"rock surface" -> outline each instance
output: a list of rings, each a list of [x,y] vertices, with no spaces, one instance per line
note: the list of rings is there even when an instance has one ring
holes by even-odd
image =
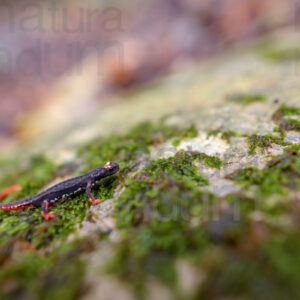
[[[30,145],[23,145],[21,158],[33,153],[46,153],[56,165],[42,160],[45,169],[39,169],[40,162],[17,176],[23,182],[30,174],[39,180],[34,190],[46,185],[63,168],[71,177],[101,163],[107,159],[114,159],[121,164],[120,176],[103,182],[97,193],[106,201],[89,209],[83,202],[84,195],[74,199],[74,203],[53,208],[58,216],[52,225],[39,224],[38,212],[3,215],[0,231],[4,237],[2,245],[14,238],[25,239],[30,244],[36,243],[34,253],[47,253],[57,246],[60,250],[61,239],[69,237],[68,243],[79,239],[79,249],[62,257],[59,253],[61,269],[68,263],[77,267],[77,262],[67,260],[78,255],[84,262],[85,268],[78,276],[80,289],[73,292],[82,299],[132,299],[144,297],[148,299],[191,299],[260,298],[265,294],[271,299],[275,294],[279,299],[289,291],[291,298],[298,297],[298,264],[292,264],[299,259],[299,195],[299,155],[300,133],[297,125],[284,131],[273,114],[284,109],[283,104],[295,114],[288,112],[298,120],[297,110],[300,106],[300,94],[299,79],[293,71],[294,62],[268,60],[259,42],[246,50],[238,49],[194,66],[189,66],[140,89],[119,95],[104,107],[88,109],[89,120],[83,123],[69,118],[57,118],[55,111],[60,111],[62,116],[85,103],[79,96],[83,91],[77,86],[71,99],[52,103],[53,110],[42,112],[28,120],[24,136],[31,136]],[[14,276],[11,282],[5,281],[4,295],[26,290]],[[277,51],[284,36],[292,39],[294,33],[284,32],[273,38],[273,51]],[[131,127],[145,121],[156,122],[164,116],[161,127],[137,127],[130,132]],[[56,270],[46,268],[46,275],[52,280]],[[62,79],[60,86],[72,86],[72,77],[66,82]],[[276,286],[287,278],[287,288]],[[99,84],[91,80],[87,71],[87,80],[91,86]],[[3,187],[11,182],[6,178],[0,182]],[[68,169],[68,162],[78,163]],[[43,287],[31,287],[43,292]],[[42,271],[36,275],[44,279]],[[32,134],[31,128],[40,128]],[[92,65],[92,56],[87,63]]]

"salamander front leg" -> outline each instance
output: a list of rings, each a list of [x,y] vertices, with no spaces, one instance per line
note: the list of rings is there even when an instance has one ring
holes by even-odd
[[[44,200],[42,204],[42,209],[41,214],[43,218],[47,221],[50,219],[56,218],[55,217],[55,216],[54,212],[48,212],[49,204],[50,203],[46,200]]]
[[[0,200],[4,199],[5,198],[10,194],[13,192],[22,190],[22,187],[20,185],[16,184],[16,185],[11,186],[7,188],[1,192],[0,193]]]
[[[101,203],[101,200],[99,199],[94,199],[94,198],[91,193],[91,189],[92,185],[90,181],[89,181],[86,188],[86,193],[88,197],[90,202],[94,205]]]

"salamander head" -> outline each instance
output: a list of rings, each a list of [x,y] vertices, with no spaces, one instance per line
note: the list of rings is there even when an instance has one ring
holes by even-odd
[[[117,163],[113,162],[108,162],[102,167],[104,168],[109,172],[112,174],[110,175],[114,174],[119,171],[119,165]]]
[[[98,181],[105,177],[112,175],[118,172],[119,170],[119,166],[117,163],[111,162],[107,162],[106,164],[98,168],[97,168],[90,172],[91,176],[93,177],[95,181]]]

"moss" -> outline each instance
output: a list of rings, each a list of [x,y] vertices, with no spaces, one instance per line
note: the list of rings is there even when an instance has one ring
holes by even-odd
[[[239,239],[230,247],[224,245],[225,240],[217,240],[223,258],[219,264],[213,267],[207,264],[213,251],[209,250],[202,256],[200,268],[206,270],[206,279],[197,293],[196,298],[227,297],[253,299],[280,299],[285,298],[296,299],[300,297],[298,286],[300,282],[298,271],[300,261],[299,250],[300,231],[297,224],[287,229],[277,223],[283,215],[285,220],[293,219],[291,200],[299,188],[300,168],[299,145],[291,145],[286,148],[284,154],[271,160],[264,169],[250,168],[239,171],[229,177],[242,186],[242,193],[238,195],[229,195],[227,199],[234,207],[238,207],[239,219],[244,220],[237,228],[242,233]],[[253,211],[259,212],[260,221],[253,221]],[[208,249],[215,247],[209,244]],[[225,223],[221,223],[223,229]]]
[[[274,113],[272,116],[273,121],[277,124],[277,130],[281,132],[283,132],[286,130],[291,130],[300,131],[300,109],[295,107],[289,106],[282,104]]]
[[[300,259],[299,252],[300,248],[299,237],[299,232],[298,231],[294,232],[274,235],[264,244],[263,249],[263,256],[268,266],[267,275],[274,274],[274,287],[276,290],[278,299],[288,296],[291,299],[295,299],[300,297],[300,293],[298,287],[300,283],[300,277],[298,271],[299,266],[300,268]],[[276,282],[281,282],[283,287],[276,288]]]
[[[275,127],[274,125],[273,131],[276,132],[281,132],[280,127],[276,125]]]
[[[226,296],[261,297],[257,290],[263,290],[270,300],[278,292],[277,284],[285,275],[271,273],[278,267],[270,260],[271,254],[266,246],[269,241],[264,241],[253,249],[252,253],[240,251],[246,245],[253,248],[251,237],[245,233],[252,224],[251,213],[258,209],[266,215],[276,217],[290,213],[290,209],[284,201],[288,191],[295,189],[299,183],[299,147],[284,143],[282,137],[268,135],[262,136],[255,135],[248,137],[251,153],[258,148],[264,149],[274,143],[288,146],[284,155],[275,159],[263,170],[248,168],[236,174],[231,178],[241,185],[243,191],[254,190],[254,196],[246,198],[243,194],[227,198],[229,205],[234,205],[234,201],[240,201],[241,215],[242,221],[226,224],[227,221],[217,220],[218,228],[226,230],[222,234],[223,238],[211,238],[218,236],[206,222],[207,214],[205,203],[209,202],[214,206],[221,200],[201,190],[202,186],[208,184],[207,180],[199,175],[195,162],[200,161],[211,167],[220,168],[223,162],[217,158],[198,153],[180,151],[175,157],[150,161],[146,168],[135,172],[133,176],[124,178],[125,190],[116,203],[115,212],[117,226],[120,231],[121,241],[116,244],[116,254],[108,264],[107,271],[119,276],[134,286],[139,296],[144,294],[144,285],[148,278],[153,276],[175,289],[177,278],[175,266],[177,259],[182,257],[190,259],[206,274],[206,280],[199,288],[197,296],[210,299],[214,295]],[[218,267],[207,266],[206,256],[216,244],[220,247],[224,260]],[[290,281],[292,292],[288,295],[297,296],[295,280]],[[272,204],[272,196],[280,197],[280,201]],[[153,140],[145,144],[145,151],[151,145],[155,144]],[[111,157],[118,157],[120,153],[116,150]],[[285,242],[282,251],[288,253]],[[267,268],[261,267],[266,258]],[[294,277],[296,273],[292,272],[286,276]],[[223,136],[240,136],[232,133]],[[138,158],[138,151],[131,158]],[[123,159],[127,164],[130,160]],[[257,207],[258,200],[261,206]]]
[[[256,149],[259,148],[260,148],[262,153],[265,153],[265,149],[269,147],[271,147],[272,143],[273,143],[284,146],[290,145],[290,143],[284,141],[282,136],[278,137],[271,134],[265,135],[264,136],[255,134],[250,136],[247,139],[249,147],[249,155],[252,155],[256,153]]]
[[[76,225],[81,223],[86,216],[87,210],[90,205],[84,193],[76,196],[70,201],[67,200],[51,208],[51,211],[54,211],[56,216],[55,220],[48,222],[44,221],[41,216],[40,209],[32,208],[16,211],[0,211],[0,216],[1,220],[0,227],[0,244],[4,243],[12,239],[22,238],[31,243],[34,247],[39,248],[47,246],[53,241],[61,238],[66,239],[69,234],[74,231]],[[15,201],[38,193],[45,184],[51,182],[62,167],[57,166],[50,160],[43,156],[35,156],[30,160],[29,164],[22,169],[9,173],[0,179],[0,183],[1,189],[15,183],[21,184],[23,190],[15,194],[10,195],[7,199],[8,202]],[[104,200],[111,197],[117,183],[117,178],[115,176],[104,179],[93,191],[94,195]]]
[[[289,125],[289,127],[291,130],[300,131],[300,119],[286,118],[286,121]]]
[[[204,162],[206,166],[219,169],[224,165],[223,161],[217,157],[211,156],[207,156],[204,158]]]
[[[289,115],[300,115],[300,109],[295,107],[288,106],[284,104],[282,104],[279,109],[279,110],[284,116]]]
[[[81,174],[110,160],[119,161],[124,175],[130,169],[132,161],[137,158],[140,154],[149,152],[149,147],[165,141],[172,138],[184,138],[193,137],[198,133],[193,125],[183,129],[179,129],[175,127],[165,126],[161,121],[156,124],[145,123],[133,128],[126,135],[114,135],[106,139],[98,139],[82,147],[79,151],[79,155],[85,159],[85,163],[79,172],[67,171],[70,177]],[[52,208],[56,215],[56,219],[50,222],[44,222],[40,215],[40,210],[34,208],[21,211],[1,211],[2,222],[0,224],[0,241],[4,242],[12,238],[23,237],[37,247],[44,247],[59,237],[66,238],[74,229],[75,225],[80,224],[82,220],[86,217],[86,212],[89,205],[84,194],[76,196],[72,201],[67,201]],[[43,187],[54,179],[61,171],[64,167],[57,166],[50,160],[43,156],[34,156],[25,167],[9,172],[0,178],[0,189],[3,189],[13,184],[17,183],[21,185],[24,190],[8,197],[7,202],[15,201],[38,193]],[[101,182],[100,186],[94,190],[95,196],[99,197],[104,200],[108,198],[112,197],[112,192],[118,183],[117,177],[113,176]]]
[[[286,195],[288,190],[296,189],[298,180],[300,176],[300,169],[299,150],[297,146],[291,146],[286,149],[286,153],[271,160],[268,164],[264,169],[259,169],[251,167],[242,170],[232,177],[235,181],[242,185],[244,188],[248,188],[254,185],[257,187],[256,191],[256,195],[262,198],[269,197],[267,196],[280,194],[282,195]]]
[[[115,213],[118,228],[121,232],[122,240],[117,246],[117,252],[113,260],[108,263],[108,271],[119,276],[136,287],[139,293],[143,294],[143,286],[149,276],[154,276],[169,286],[176,287],[177,278],[174,265],[178,258],[188,258],[206,274],[206,278],[196,294],[196,298],[210,298],[214,295],[227,296],[262,297],[259,293],[260,288],[271,299],[278,291],[277,284],[287,276],[291,278],[289,284],[291,291],[289,295],[294,296],[298,293],[297,289],[296,268],[275,274],[273,272],[283,265],[271,260],[272,253],[269,244],[275,235],[268,239],[262,239],[258,244],[255,235],[248,233],[253,222],[250,217],[253,211],[259,211],[274,218],[291,213],[286,200],[287,191],[296,190],[300,174],[298,154],[300,148],[294,145],[288,147],[283,155],[272,160],[264,170],[249,168],[239,172],[232,177],[246,191],[254,187],[255,194],[250,199],[242,195],[228,196],[228,203],[235,207],[237,200],[239,205],[239,220],[235,221],[232,217],[228,218],[225,214],[213,221],[212,216],[208,215],[205,203],[211,203],[211,208],[221,200],[200,190],[204,182],[195,177],[192,163],[198,159],[203,160],[205,155],[198,153],[179,152],[175,157],[151,162],[146,169],[140,171],[133,178],[126,180],[126,189],[116,204]],[[221,263],[213,267],[207,262],[216,244],[220,247],[223,258]],[[288,260],[288,246],[284,240],[280,248]],[[267,200],[275,195],[282,197],[280,201],[273,204]],[[294,259],[299,255],[294,250]],[[273,294],[273,287],[277,290]]]
[[[76,225],[80,224],[85,218],[87,214],[87,210],[90,206],[85,194],[82,194],[69,201],[67,200],[51,208],[51,211],[55,211],[56,218],[50,222],[44,221],[41,216],[40,210],[33,208],[21,211],[0,211],[0,216],[2,217],[2,221],[0,225],[0,240],[2,243],[13,238],[24,238],[36,248],[44,247],[50,244],[51,242],[60,238],[65,239],[75,230]],[[112,193],[117,183],[116,177],[111,177],[103,181],[99,186],[100,191],[94,190],[94,195],[98,198],[104,200],[112,197]]]
[[[266,102],[267,100],[266,96],[261,94],[234,94],[227,96],[227,100],[231,102],[239,103],[243,105],[248,105],[255,102]]]
[[[56,219],[49,222],[43,220],[39,209],[32,208],[18,211],[0,211],[0,263],[1,267],[0,276],[0,297],[8,299],[52,299],[56,297],[60,298],[73,299],[79,294],[84,270],[84,264],[76,250],[79,244],[67,242],[67,238],[86,216],[89,205],[85,195],[81,194],[70,201],[66,201],[50,208],[56,213]],[[44,156],[35,156],[24,167],[11,171],[0,178],[1,189],[15,183],[19,183],[24,187],[22,191],[8,197],[7,201],[15,201],[21,198],[36,194],[40,189],[53,180],[56,175],[66,167],[56,165],[50,160]],[[104,199],[112,197],[112,193],[117,183],[116,177],[110,177],[100,183],[100,192],[95,189],[94,193]],[[53,243],[60,246],[53,248]],[[50,251],[46,250],[51,245]]]
[[[149,147],[176,137],[181,139],[195,136],[198,132],[193,125],[183,129],[179,129],[171,126],[165,126],[162,120],[156,124],[145,123],[133,128],[126,135],[114,135],[105,139],[98,139],[82,147],[79,152],[80,157],[85,159],[85,163],[80,170],[66,170],[70,177],[82,174],[110,160],[118,161],[122,167],[121,177],[129,171],[132,163],[140,154],[149,152]],[[61,238],[65,239],[74,229],[76,225],[80,224],[85,217],[89,204],[84,193],[73,197],[72,201],[65,201],[51,208],[55,213],[56,219],[50,222],[44,222],[40,215],[40,210],[34,208],[21,211],[0,211],[0,215],[2,218],[0,225],[0,242],[4,242],[13,238],[22,237],[29,241],[37,248],[44,247],[56,239]],[[17,183],[21,185],[23,189],[20,193],[8,196],[7,202],[14,201],[36,194],[48,183],[55,178],[56,174],[65,173],[65,171],[61,172],[64,167],[55,165],[52,161],[43,156],[35,156],[31,160],[25,167],[8,173],[0,178],[0,188],[4,188],[13,184]],[[93,194],[103,200],[112,197],[112,193],[118,183],[117,177],[113,176],[102,181],[98,187],[94,189]]]
[[[61,173],[73,176],[83,173],[110,160],[120,163],[121,169],[120,174],[105,179],[94,191],[95,196],[105,199],[110,198],[119,184],[126,188],[116,203],[115,212],[116,223],[120,234],[120,241],[115,244],[115,253],[106,270],[130,282],[141,299],[147,279],[154,277],[170,287],[178,294],[176,263],[179,258],[190,260],[196,268],[205,273],[205,281],[198,287],[196,298],[240,297],[261,299],[263,294],[268,299],[283,298],[285,293],[292,299],[298,299],[296,272],[299,268],[298,261],[292,266],[292,260],[298,260],[298,244],[292,249],[292,242],[300,240],[297,232],[286,234],[280,226],[275,226],[279,216],[290,216],[292,210],[288,195],[300,188],[299,172],[299,145],[292,145],[283,142],[283,137],[255,135],[248,137],[251,152],[267,147],[273,142],[287,146],[284,155],[273,159],[264,170],[248,168],[229,177],[243,188],[239,195],[229,195],[225,200],[203,191],[203,187],[209,184],[208,180],[200,175],[196,162],[202,162],[208,167],[221,168],[224,163],[218,158],[201,153],[180,151],[173,157],[151,161],[141,170],[136,169],[136,160],[149,151],[152,146],[168,141],[178,144],[184,139],[195,137],[198,133],[193,125],[182,129],[166,125],[161,121],[155,124],[145,123],[130,130],[125,134],[96,139],[81,147],[77,155],[84,163],[77,168],[56,165],[44,156],[36,157],[26,166],[20,170],[8,173],[0,178],[0,187],[4,188],[15,183],[21,183],[25,189],[17,195],[17,199],[37,192]],[[0,235],[0,297],[7,298],[53,299],[58,298],[74,299],[79,295],[86,264],[79,258],[89,250],[81,248],[88,242],[68,243],[67,238],[87,215],[89,204],[85,195],[81,194],[52,208],[57,216],[56,220],[44,223],[38,209],[10,212],[1,212]],[[261,211],[269,236],[258,243],[250,229],[253,224],[252,212]],[[235,132],[214,131],[210,134],[221,134],[228,142],[231,136],[242,136]],[[240,219],[236,221],[230,215],[237,202],[240,206]],[[296,115],[294,110],[284,111],[284,117]],[[280,291],[281,283],[284,284],[284,293]],[[8,201],[13,200],[14,196],[9,196]],[[216,246],[219,254],[215,255]]]
[[[299,290],[300,279],[298,271],[300,266],[299,245],[299,232],[287,233],[281,234],[277,232],[272,237],[268,238],[261,246],[256,248],[250,255],[242,252],[227,248],[223,249],[223,254],[224,258],[221,265],[220,264],[212,270],[210,270],[202,287],[198,292],[197,298],[210,299],[213,295],[215,298],[222,297],[256,299],[299,299],[300,295]]]
[[[150,162],[147,168],[139,172],[131,179],[126,181],[126,189],[116,203],[115,214],[117,221],[117,226],[122,232],[123,239],[119,246],[115,258],[109,263],[108,270],[133,283],[138,281],[138,287],[142,286],[147,276],[153,275],[168,285],[174,285],[176,281],[176,275],[174,265],[176,258],[186,253],[197,256],[205,246],[207,242],[207,235],[204,227],[198,226],[192,229],[189,223],[190,217],[203,218],[203,203],[207,200],[214,201],[214,196],[201,192],[200,187],[209,183],[206,179],[198,175],[198,169],[192,164],[198,158],[196,154],[181,151],[174,157]]]
[[[188,138],[194,138],[198,136],[198,132],[195,126],[193,124],[184,131],[180,135],[180,136],[174,139],[172,139],[172,143],[174,147],[176,147],[180,145],[182,140]]]
[[[285,148],[284,154],[272,159],[264,169],[259,169],[251,167],[241,170],[229,177],[242,186],[242,194],[227,196],[227,201],[237,208],[239,213],[239,219],[245,221],[246,227],[236,224],[241,232],[240,238],[230,247],[224,245],[225,240],[218,240],[218,244],[222,252],[223,262],[214,267],[207,267],[207,262],[200,266],[201,270],[206,269],[206,279],[198,291],[196,298],[227,297],[253,299],[280,299],[285,298],[296,299],[300,297],[298,286],[300,282],[298,271],[300,261],[299,250],[300,232],[297,223],[285,228],[282,224],[278,224],[279,220],[291,220],[296,217],[293,213],[293,199],[299,189],[300,167],[300,150],[299,145],[291,145]],[[209,256],[212,251],[207,250],[207,255],[202,256],[202,263],[210,260]],[[253,211],[259,213],[260,221],[253,220]],[[225,223],[221,223],[223,229]],[[209,245],[208,250],[213,246]]]
[[[121,174],[104,179],[93,192],[95,196],[104,200],[112,197],[113,191],[119,183],[118,176],[122,181],[127,173],[134,168],[134,161],[142,154],[149,152],[150,147],[169,140],[176,139],[181,140],[187,138],[194,138],[198,133],[194,125],[182,129],[164,125],[162,120],[156,124],[145,123],[131,129],[124,135],[113,135],[107,138],[99,138],[83,146],[78,150],[78,156],[86,162],[79,167],[59,166],[44,156],[35,156],[23,167],[8,172],[0,178],[0,189],[5,188],[10,185],[18,183],[23,187],[22,191],[9,196],[7,201],[15,201],[36,194],[47,184],[60,174],[68,175],[71,177],[79,175],[110,160],[119,162],[121,167]],[[84,193],[75,196],[71,201],[64,201],[50,209],[55,212],[56,218],[50,222],[46,222],[42,219],[39,209],[31,209],[16,211],[0,211],[1,220],[0,227],[0,245],[10,244],[14,246],[17,241],[22,240],[31,247],[33,255],[37,254],[37,249],[46,249],[55,242],[64,241],[87,216],[89,204]],[[195,188],[208,183],[206,179],[200,176],[197,169],[193,164],[194,158],[187,155],[176,156],[177,162],[173,161],[173,167],[169,169],[169,179],[184,184],[189,184]],[[46,256],[38,256],[36,261],[41,267],[28,272],[23,281],[29,282],[27,293],[31,294],[31,284],[41,285],[43,280],[39,276],[50,269]],[[30,269],[25,262],[31,263],[31,256],[24,256],[16,265],[20,270]],[[152,171],[157,177],[150,180],[164,180],[158,176],[159,168],[152,161]],[[166,282],[174,280],[173,273],[165,272],[162,276]],[[18,275],[11,267],[3,268],[3,275],[10,271],[17,279]],[[163,268],[159,268],[160,264],[157,258],[157,264],[153,273],[163,273]],[[157,192],[156,188],[147,192],[147,197],[153,198]],[[56,285],[51,293],[55,295],[60,293],[60,288]],[[25,286],[21,285],[22,294]],[[146,170],[150,177],[150,169]],[[41,287],[34,287],[37,291]],[[167,261],[172,262],[168,256]],[[70,289],[71,294],[75,289]],[[165,261],[162,254],[161,259]],[[149,267],[152,265],[149,260]],[[75,263],[74,268],[77,268]]]
[[[216,130],[212,130],[208,132],[208,137],[212,136],[216,136],[218,135],[223,139],[227,141],[229,145],[231,137],[244,137],[247,135],[239,133],[235,131],[227,130],[223,131],[223,130],[218,129]]]
[[[264,49],[261,53],[264,58],[269,60],[273,62],[283,62],[296,61],[300,59],[300,49],[295,48],[279,49],[273,46],[274,47],[269,47]]]
[[[272,146],[272,143],[279,144],[277,145],[288,146],[292,144],[284,141],[285,136],[285,132],[280,129],[279,127],[275,127],[273,132],[280,132],[280,136],[276,136],[271,134],[261,135],[255,134],[251,135],[243,134],[233,131],[229,131],[215,130],[209,132],[207,136],[214,136],[219,135],[229,143],[230,143],[230,138],[233,137],[246,137],[247,139],[248,144],[249,148],[249,155],[252,155],[256,153],[257,148],[260,148],[261,152],[265,154],[265,149]]]
[[[165,159],[154,160],[150,161],[150,165],[146,168],[146,172],[149,172],[152,176],[152,178],[160,178],[164,174],[168,174],[180,181],[185,182],[188,184],[192,184],[196,185],[203,184],[205,185],[209,183],[206,179],[199,175],[198,169],[193,163],[195,159],[198,159],[198,154],[186,152],[184,151],[180,151],[173,157]]]
[[[78,151],[78,155],[85,160],[86,169],[103,164],[108,161],[117,161],[120,165],[121,169],[127,168],[129,172],[130,167],[135,159],[143,153],[149,153],[150,147],[164,142],[171,139],[173,140],[175,144],[179,144],[182,139],[195,137],[198,133],[194,125],[192,125],[182,129],[165,125],[163,120],[156,123],[144,123],[133,128],[125,135],[113,135],[108,138],[99,138],[85,145]]]
[[[87,242],[80,242],[76,241],[59,247],[52,250],[51,253],[36,253],[31,251],[30,247],[23,253],[14,254],[14,259],[9,263],[2,264],[0,272],[0,297],[3,299],[51,299],[55,298],[72,299],[78,296],[81,290],[82,283],[85,265],[83,261],[80,257],[80,253],[84,251],[89,251],[87,248]],[[2,246],[1,253],[4,250]]]
[[[30,160],[26,166],[17,169],[11,170],[4,175],[5,176],[0,177],[0,189],[3,189],[7,187],[16,183],[20,184],[23,188],[22,192],[17,195],[20,197],[28,196],[28,193],[35,193],[45,184],[50,180],[54,178],[55,172],[57,168],[53,161],[52,161],[43,155],[37,155],[30,158]]]

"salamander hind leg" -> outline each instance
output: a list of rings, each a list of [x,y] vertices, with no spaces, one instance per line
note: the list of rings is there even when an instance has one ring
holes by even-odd
[[[4,199],[5,198],[10,194],[16,191],[18,191],[22,190],[22,187],[20,185],[16,184],[7,188],[1,192],[0,193],[0,200]]]
[[[47,221],[51,219],[55,218],[55,216],[54,212],[48,212],[49,204],[50,203],[46,200],[44,200],[42,204],[42,209],[41,214],[43,218]]]
[[[99,199],[94,199],[94,198],[91,193],[91,189],[92,185],[90,181],[89,181],[86,188],[86,193],[88,197],[90,202],[94,205],[101,203],[101,200]]]

